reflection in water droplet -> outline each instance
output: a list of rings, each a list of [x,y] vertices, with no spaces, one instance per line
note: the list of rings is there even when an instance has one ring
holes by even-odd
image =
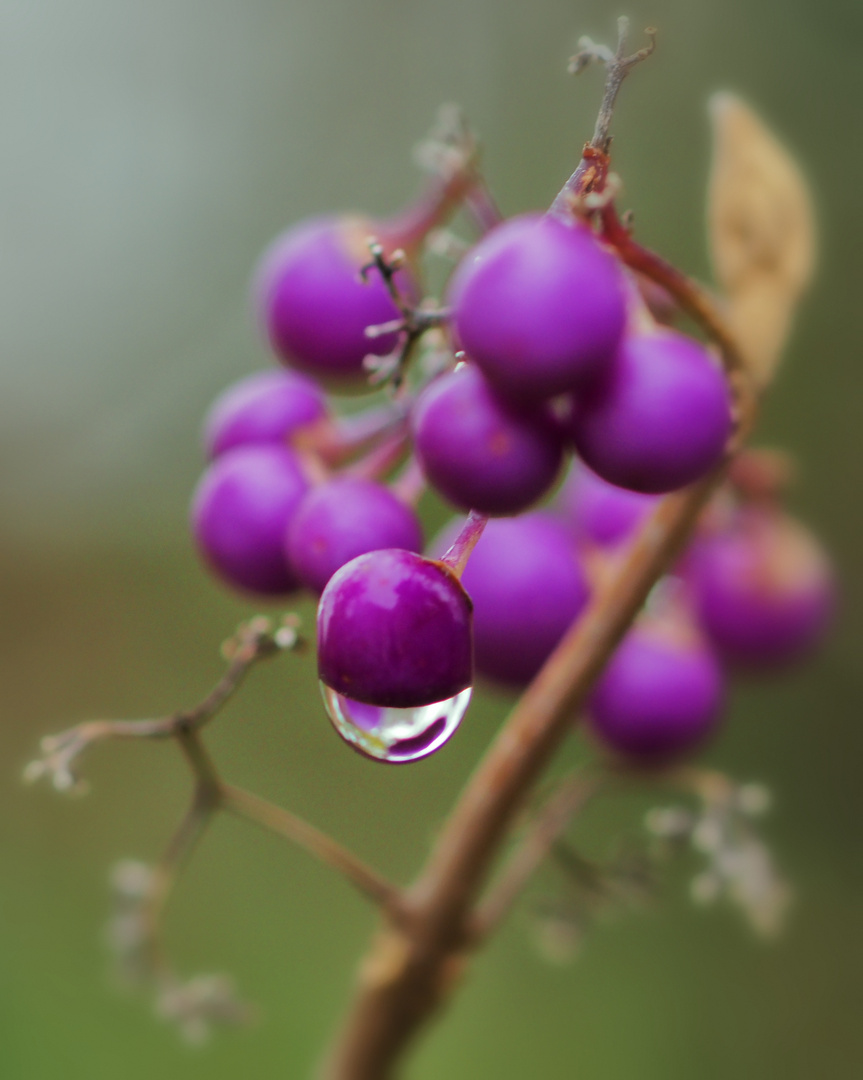
[[[380,707],[356,701],[339,694],[324,684],[320,683],[326,710],[338,733],[354,748],[368,757],[391,763],[403,763],[418,760],[438,750],[455,732],[467,710],[472,692],[471,686],[449,700],[413,708],[400,709]]]

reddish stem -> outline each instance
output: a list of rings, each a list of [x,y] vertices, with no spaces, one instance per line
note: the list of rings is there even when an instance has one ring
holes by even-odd
[[[439,561],[445,565],[456,575],[459,579],[473,550],[480,538],[488,520],[488,515],[482,514],[472,510],[458,535],[450,547]]]

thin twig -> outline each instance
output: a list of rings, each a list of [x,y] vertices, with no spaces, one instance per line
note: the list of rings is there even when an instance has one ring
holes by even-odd
[[[380,385],[388,381],[396,390],[401,387],[410,360],[419,341],[428,330],[445,325],[451,315],[450,310],[422,304],[418,306],[400,290],[397,279],[398,273],[408,258],[400,248],[387,257],[384,246],[375,238],[370,238],[368,244],[372,261],[360,269],[361,277],[366,280],[370,271],[376,268],[389,293],[391,300],[400,313],[400,318],[387,323],[366,327],[365,334],[371,339],[398,332],[401,336],[399,343],[393,353],[382,357],[372,354],[365,358],[365,366],[370,372],[370,385]]]
[[[629,27],[629,19],[621,16],[618,20],[618,39],[616,51],[606,62],[606,81],[603,98],[598,114],[593,135],[589,145],[607,154],[610,144],[610,128],[614,107],[621,85],[631,69],[651,55],[656,45],[656,30],[650,26],[644,31],[650,42],[647,46],[628,56],[625,51]]]
[[[529,825],[527,832],[512,854],[500,877],[477,908],[473,922],[473,937],[477,943],[490,935],[504,919],[527,883],[554,848],[556,843],[575,815],[597,794],[603,783],[601,775],[578,772],[562,781]]]
[[[76,771],[81,755],[95,744],[112,739],[166,739],[176,737],[181,733],[197,732],[218,713],[238,689],[253,666],[259,661],[296,646],[299,642],[296,617],[288,614],[276,628],[270,619],[259,616],[242,625],[233,638],[228,640],[222,648],[228,662],[226,670],[210,692],[196,707],[159,718],[128,721],[102,720],[84,722],[56,735],[43,737],[40,746],[43,755],[29,764],[24,771],[24,780],[29,783],[47,775],[56,789],[62,791],[80,791],[86,788]]]
[[[402,920],[404,912],[401,890],[327,835],[297,816],[251,793],[228,784],[222,784],[220,792],[222,808],[238,816],[254,822],[271,831],[292,841],[338,871],[355,885],[359,890],[378,904],[396,921]]]
[[[173,979],[173,969],[167,958],[163,941],[163,925],[164,911],[173,890],[184,868],[211,821],[218,806],[218,799],[210,785],[198,783],[189,807],[168,844],[160,860],[153,868],[150,888],[141,912],[146,925],[151,954],[151,962],[154,975],[166,984]]]
[[[581,39],[582,51],[570,59],[569,71],[576,75],[591,63],[603,63],[607,69],[603,97],[591,139],[585,146],[579,164],[551,205],[549,213],[567,219],[572,215],[573,201],[604,187],[608,171],[608,152],[611,144],[610,127],[614,108],[621,85],[631,69],[651,55],[656,46],[656,30],[650,26],[644,31],[650,43],[630,56],[624,54],[629,25],[627,17],[621,17],[618,21],[618,40],[615,52],[604,46],[597,45],[587,38]]]

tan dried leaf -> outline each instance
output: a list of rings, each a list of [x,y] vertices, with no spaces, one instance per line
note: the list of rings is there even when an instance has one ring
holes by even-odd
[[[794,159],[749,107],[729,93],[716,94],[711,102],[714,136],[713,161],[708,200],[709,241],[715,276],[728,301],[728,321],[758,383],[768,383],[777,365],[791,325],[795,307],[813,273],[816,251],[814,214],[809,189]]]

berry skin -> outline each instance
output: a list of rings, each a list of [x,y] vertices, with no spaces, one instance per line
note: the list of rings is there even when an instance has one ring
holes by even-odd
[[[217,458],[206,470],[194,493],[191,511],[192,528],[202,555],[216,573],[235,587],[264,595],[282,595],[297,589],[298,583],[284,555],[284,534],[291,517],[308,489],[308,483],[295,454],[288,448],[272,445],[238,447]]]
[[[316,592],[321,592],[336,570],[359,555],[385,548],[400,548],[419,553],[423,543],[422,530],[415,512],[384,486],[369,480],[342,476],[314,488],[303,498],[287,530],[285,550],[290,564],[301,583]]]
[[[705,739],[718,722],[724,697],[723,675],[717,659],[692,627],[676,618],[672,620],[651,618],[645,617],[629,631],[609,661],[590,698],[588,714],[592,730],[602,743],[625,757],[644,764],[663,763],[693,749]]]
[[[730,399],[723,375],[703,346],[673,331],[664,330],[625,338],[607,373],[582,399],[572,421],[575,446],[583,460],[605,481],[638,492],[661,493],[677,489],[700,478],[720,461],[731,429]]]
[[[462,582],[474,605],[474,642],[476,670],[494,681],[514,686],[524,686],[536,675],[577,616],[581,613],[589,597],[588,584],[567,531],[550,515],[538,512],[512,518],[489,521],[462,574]],[[444,538],[435,547],[445,544]]]
[[[554,502],[554,511],[578,541],[605,547],[613,547],[630,537],[656,505],[657,497],[624,489],[607,482],[581,463],[575,463]]]
[[[429,482],[456,506],[496,515],[516,514],[534,503],[551,487],[559,471],[562,458],[561,436],[557,422],[543,406],[530,411],[520,410],[497,395],[476,365],[466,364],[434,380],[421,394],[412,410],[411,423],[417,457]]]
[[[208,412],[204,426],[204,444],[207,457],[211,459],[237,446],[274,443],[283,445],[295,430],[323,418],[327,412],[323,392],[312,380],[296,373],[280,370],[269,370],[256,373],[229,386],[215,401]]]
[[[615,259],[600,244],[587,226],[540,215],[525,215],[509,220],[489,232],[465,257],[454,274],[448,292],[448,303],[454,310],[454,325],[460,345],[499,390],[517,399],[543,399],[576,389],[597,375],[609,361],[620,340],[626,320],[623,279]]]
[[[318,663],[320,680],[328,687],[354,701],[395,708],[409,708],[446,701],[471,686],[473,670],[471,628],[471,601],[455,576],[443,564],[403,550],[381,550],[359,556],[336,571],[324,590],[318,608]]]
[[[399,319],[400,315],[378,271],[371,269],[365,282],[360,277],[360,269],[370,261],[367,239],[375,233],[375,223],[362,217],[318,217],[298,224],[276,239],[263,257],[255,276],[253,295],[260,322],[277,356],[285,363],[321,378],[357,380],[364,376],[363,361],[366,355],[385,355],[395,348],[399,336],[392,332],[373,339],[366,336],[366,328]],[[404,268],[396,273],[396,282],[405,294],[415,298],[417,290],[409,271]]]
[[[733,664],[752,669],[781,667],[799,660],[812,651],[824,636],[835,608],[835,585],[829,560],[815,537],[800,523],[770,507],[754,505],[740,510],[729,528],[697,543],[693,556],[691,573],[701,624],[722,656]]]

